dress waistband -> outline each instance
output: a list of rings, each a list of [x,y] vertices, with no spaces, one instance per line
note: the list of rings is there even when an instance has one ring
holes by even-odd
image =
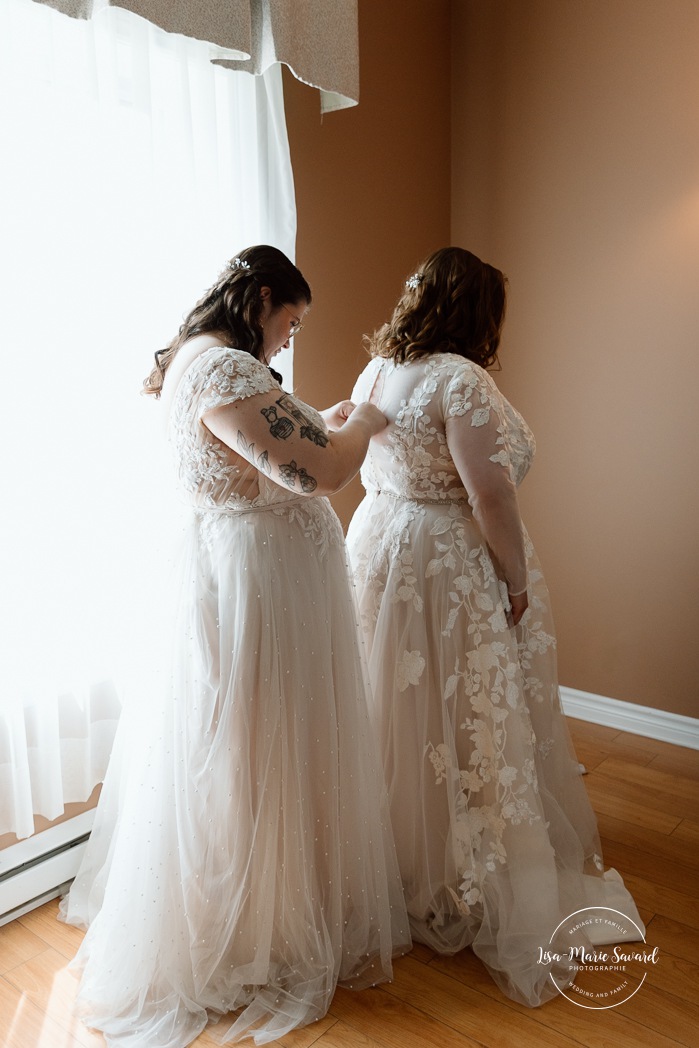
[[[430,505],[437,505],[447,507],[451,505],[468,505],[468,498],[462,498],[455,499],[451,498],[440,499],[402,495],[381,489],[371,489],[369,493],[376,495],[383,495],[399,501]]]
[[[236,515],[268,511],[273,511],[297,505],[309,501],[308,497],[299,496],[285,500],[262,504],[254,504],[250,503],[237,505],[189,505],[193,512],[198,515]]]

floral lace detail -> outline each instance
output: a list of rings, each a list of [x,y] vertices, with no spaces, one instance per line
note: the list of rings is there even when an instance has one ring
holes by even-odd
[[[318,549],[319,559],[325,559],[329,548],[344,549],[344,538],[340,524],[327,499],[319,497],[297,501],[292,504],[280,503],[269,508],[275,515],[284,516],[292,523],[296,523],[300,525],[306,538],[313,542]]]
[[[247,508],[251,501],[237,489],[248,490],[244,480],[253,471],[253,467],[243,467],[231,461],[229,450],[200,423],[201,416],[214,407],[280,388],[266,367],[244,351],[215,347],[196,358],[181,379],[173,401],[170,423],[170,435],[181,491],[200,508]]]
[[[516,627],[509,626],[505,566],[498,562],[468,504],[446,437],[463,467],[467,484],[473,479],[476,510],[481,475],[502,490],[520,482],[530,466],[535,444],[528,426],[482,369],[450,353],[397,366],[386,360],[372,360],[358,381],[352,399],[366,401],[375,385],[390,426],[374,438],[361,476],[369,493],[349,527],[348,541],[375,695],[375,711],[386,762],[392,810],[396,813],[403,880],[412,921],[422,940],[441,952],[460,947],[471,932],[497,934],[497,915],[513,913],[509,889],[527,888],[533,868],[553,879],[558,835],[574,823],[589,872],[603,872],[598,846],[590,837],[585,791],[570,790],[570,810],[550,800],[571,787],[572,775],[556,674],[556,646],[548,592],[531,542],[523,529],[529,607]],[[556,893],[553,889],[551,911],[556,916]],[[410,817],[404,809],[407,796],[411,799]]]
[[[458,688],[468,698],[471,714],[464,717],[457,727],[469,735],[471,756],[468,768],[454,768],[451,755],[443,744],[430,748],[428,756],[435,770],[437,786],[445,781],[449,773],[453,776],[452,791],[455,795],[454,838],[455,858],[460,881],[457,892],[448,888],[460,914],[467,917],[482,898],[482,885],[488,874],[508,860],[503,837],[507,826],[540,821],[540,816],[531,803],[538,787],[534,759],[526,758],[520,768],[508,764],[506,758],[508,729],[507,722],[511,716],[526,716],[518,683],[519,669],[507,644],[489,642],[467,653],[463,670],[458,659],[453,674],[448,678],[443,701],[454,700]],[[478,796],[487,791],[489,802],[477,804]],[[530,740],[532,747],[536,741],[532,730]]]
[[[402,480],[406,498],[428,498],[434,501],[457,499],[465,500],[466,494],[449,454],[445,435],[442,429],[433,423],[430,414],[425,410],[432,400],[440,384],[441,368],[437,361],[428,364],[427,374],[408,399],[403,400],[395,421],[395,427],[388,437],[393,466],[397,468],[396,476]]]
[[[369,454],[362,468],[362,479],[367,490],[385,490],[403,498],[437,502],[464,502],[468,496],[448,449],[445,430],[446,419],[471,414],[471,425],[479,427],[489,423],[493,411],[498,417],[497,435],[491,461],[499,463],[509,471],[516,484],[520,483],[530,467],[535,450],[533,434],[522,417],[502,395],[486,371],[456,354],[439,354],[423,362],[421,375],[400,402],[393,422],[383,440],[372,441]],[[407,375],[411,365],[395,365],[391,362],[375,358],[362,376],[353,392],[353,399],[365,399],[383,369],[391,380]]]
[[[399,691],[405,691],[409,686],[418,684],[426,666],[426,661],[419,650],[405,650],[397,666],[396,679]]]
[[[490,461],[499,463],[510,471],[513,480],[518,486],[530,468],[535,452],[535,441],[531,431],[522,417],[502,395],[491,378],[485,370],[470,362],[463,362],[447,389],[445,418],[463,416],[471,412],[471,426],[478,427],[487,424],[494,410],[500,421],[497,430],[496,447],[500,449],[490,457]]]
[[[358,558],[353,564],[353,574],[358,585],[367,586],[365,593],[373,598],[371,605],[364,601],[360,609],[360,618],[362,626],[370,637],[373,632],[389,569],[393,565],[397,566],[401,576],[401,584],[391,598],[393,602],[409,601],[417,612],[422,611],[422,599],[415,588],[418,579],[413,570],[413,554],[410,548],[410,525],[420,516],[424,515],[424,509],[408,502],[397,503],[391,528],[381,534],[376,544],[362,550]]]
[[[199,405],[200,415],[219,406],[262,393],[278,389],[278,384],[273,378],[267,367],[249,354],[240,350],[225,349],[209,351],[205,367],[199,372],[199,382],[204,386]]]

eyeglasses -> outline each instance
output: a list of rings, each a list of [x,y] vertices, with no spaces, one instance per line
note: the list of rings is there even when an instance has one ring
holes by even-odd
[[[300,320],[282,303],[282,307],[289,315],[292,319],[292,323],[290,327],[289,337],[295,336],[303,327],[303,322]]]

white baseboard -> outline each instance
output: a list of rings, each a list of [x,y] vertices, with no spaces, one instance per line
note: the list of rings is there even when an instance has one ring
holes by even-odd
[[[562,686],[560,690],[562,707],[566,715],[586,721],[616,728],[623,731],[699,750],[699,719],[684,716],[657,709],[593,694]]]
[[[0,926],[65,891],[77,873],[96,812],[91,809],[0,851]]]

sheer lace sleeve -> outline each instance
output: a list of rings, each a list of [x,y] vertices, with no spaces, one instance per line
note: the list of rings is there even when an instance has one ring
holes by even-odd
[[[200,379],[199,413],[200,417],[212,409],[262,393],[281,389],[267,367],[244,351],[222,348],[207,353]]]
[[[466,361],[448,383],[444,398],[444,413],[447,445],[467,493],[474,517],[506,580],[510,593],[514,595],[524,592],[527,586],[525,554],[522,525],[505,433],[501,399],[496,387],[484,370]]]
[[[264,366],[240,353],[228,351],[229,362],[223,353],[211,369],[199,401],[199,419],[213,437],[237,456],[244,459],[278,485],[305,496],[332,494],[346,483],[357,472],[366,453],[370,432],[357,413],[352,414],[339,431],[330,433],[321,415],[314,409],[281,389]]]

